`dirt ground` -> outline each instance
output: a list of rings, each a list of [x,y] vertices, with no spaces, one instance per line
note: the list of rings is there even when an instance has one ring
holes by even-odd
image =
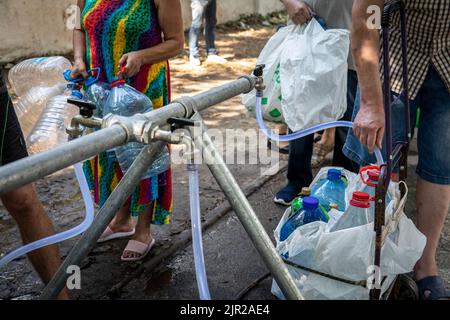
[[[281,16],[274,16],[269,21],[250,19],[218,27],[217,44],[222,56],[230,61],[225,65],[204,64],[197,68],[190,67],[186,53],[171,62],[173,98],[194,94],[220,85],[251,72],[255,65],[257,56],[268,39],[275,31],[276,25],[282,22]],[[267,272],[232,211],[205,233],[206,259],[213,297],[221,299],[232,299],[237,292],[263,273]],[[126,299],[197,299],[197,294],[190,246],[186,246],[164,264],[157,273],[146,271],[142,276],[131,281],[119,298]],[[106,293],[116,284],[139,268],[140,263],[121,263],[120,256],[127,240],[116,240],[97,246],[82,264],[82,289],[73,293],[74,299],[107,299]],[[80,223],[83,218],[83,203],[72,169],[68,168],[36,183],[40,198],[59,232]],[[173,168],[174,175],[174,212],[172,225],[152,228],[157,244],[149,259],[169,249],[183,232],[190,228],[187,174],[184,166],[176,164]],[[24,256],[9,264],[0,274],[0,299],[32,299],[38,296],[43,285]],[[203,112],[202,116],[210,128],[225,129],[248,129],[257,127],[256,121],[247,114],[239,96]],[[285,182],[285,172],[281,172],[249,198],[270,235],[284,209],[273,204],[272,197]],[[227,201],[207,169],[203,164],[200,169],[200,192],[203,221],[211,218],[212,210]],[[17,227],[4,208],[0,206],[0,256],[20,245]],[[231,165],[230,169],[243,188],[261,177],[262,168],[258,165]],[[447,223],[439,255],[440,269],[448,281],[450,275],[449,246],[449,227]],[[270,299],[270,279],[263,282],[249,297],[256,299]],[[66,256],[77,239],[72,239],[61,244],[62,255]],[[248,146],[246,155],[256,151],[257,146]],[[279,155],[281,167],[286,164],[286,156]],[[414,212],[413,197],[408,204],[410,212]]]

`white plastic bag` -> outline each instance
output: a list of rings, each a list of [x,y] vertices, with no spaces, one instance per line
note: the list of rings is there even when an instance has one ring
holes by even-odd
[[[282,106],[282,113],[287,124],[292,131],[296,131],[307,128],[317,124],[338,120],[343,116],[347,108],[347,101],[346,103],[349,44],[349,31],[342,29],[332,29],[324,30],[316,19],[312,19],[307,25],[303,32],[291,32],[283,44],[280,60],[280,67]]]
[[[294,33],[302,33],[304,28],[293,24],[291,24],[279,30],[268,42],[260,54],[257,64],[265,64],[264,75],[264,82],[266,87],[262,101],[261,109],[265,120],[277,123],[284,123],[284,118],[282,114],[282,110],[281,101],[282,101],[281,92],[280,61],[281,53],[285,47],[284,44],[289,34]],[[255,116],[256,90],[252,90],[250,93],[243,95],[242,101],[248,111]]]
[[[284,241],[280,241],[279,233],[284,223],[288,218],[291,211],[288,207],[274,233],[277,244],[277,250],[280,255],[284,255],[289,251],[289,261],[307,268],[349,281],[364,282],[369,279],[368,267],[373,265],[375,236],[373,223],[353,228],[330,232],[326,222],[315,222],[299,227]],[[426,238],[405,215],[403,211],[407,194],[398,203],[391,201],[386,211],[391,213],[386,222],[386,232],[398,231],[398,237],[395,243],[385,234],[385,240],[381,253],[381,275],[386,278],[381,287],[381,292],[385,293],[398,275],[412,271],[415,264],[421,256],[426,243]],[[364,300],[369,298],[369,289],[361,285],[357,285],[335,280],[328,277],[293,266],[287,265],[299,289],[307,300],[328,299]],[[272,293],[281,299],[285,298],[274,280],[272,287]]]

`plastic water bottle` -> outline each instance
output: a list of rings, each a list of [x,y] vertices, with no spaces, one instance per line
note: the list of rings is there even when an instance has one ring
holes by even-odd
[[[71,63],[68,59],[58,56],[53,57],[45,57],[25,60],[16,65],[10,70],[8,78],[12,89],[16,95],[20,97],[33,87],[40,86],[53,86],[59,83],[64,83],[63,72],[72,67]]]
[[[65,89],[65,84],[59,84],[52,87],[40,87],[40,86],[31,88],[27,93],[20,98],[18,102],[14,105],[16,113],[20,123],[23,132],[25,137],[27,137],[35,125],[39,118],[49,99],[55,96],[59,95],[63,93]]]
[[[300,196],[294,200],[291,206],[291,216],[295,214],[300,211],[303,207],[303,198],[311,195],[311,189],[307,187],[303,187],[301,191]]]
[[[55,147],[59,144],[68,141],[68,136],[66,132],[66,128],[70,123],[71,119],[79,113],[79,109],[66,101],[70,97],[81,99],[84,98],[79,89],[75,88],[73,84],[69,84],[64,94],[53,97],[48,102],[39,120],[27,140],[27,142],[30,153],[35,154]]]
[[[374,220],[374,211],[370,209],[370,197],[368,193],[362,192],[357,191],[352,194],[352,198],[350,202],[350,206],[332,228],[330,228],[330,232],[361,226],[370,223]]]
[[[329,169],[327,174],[327,178],[321,181],[312,187],[311,194],[319,200],[321,206],[326,209],[333,203],[338,205],[339,211],[345,211],[345,194],[346,184],[343,180],[341,171],[337,169]]]
[[[86,89],[84,99],[93,103],[97,106],[94,112],[94,116],[99,118],[103,118],[103,110],[110,93],[110,88],[109,84],[101,82],[96,82],[90,85],[86,85]]]
[[[123,116],[131,116],[140,113],[150,112],[153,108],[151,100],[145,95],[125,83],[125,80],[119,79],[113,83],[109,96],[105,104],[103,112],[104,115],[110,113]],[[143,144],[136,142],[131,142],[126,145],[118,147],[114,149],[118,161],[123,172],[126,173],[136,158],[144,147]],[[142,178],[145,179],[154,176],[166,171],[170,168],[170,156],[166,147],[160,154]]]
[[[368,177],[368,181],[363,181],[365,184],[365,188],[362,190],[370,195],[371,207],[372,208],[374,209],[375,205],[375,201],[376,187],[378,183],[380,176],[380,172],[375,170],[373,170],[367,172]],[[390,203],[391,199],[389,193],[386,193],[386,206]]]
[[[280,240],[285,241],[297,228],[301,226],[315,221],[319,221],[328,222],[327,218],[323,212],[319,207],[319,200],[313,197],[303,197],[303,209],[296,214],[289,218],[283,226],[280,231]]]

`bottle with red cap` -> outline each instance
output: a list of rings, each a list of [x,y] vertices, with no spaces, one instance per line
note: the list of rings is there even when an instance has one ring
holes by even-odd
[[[374,218],[373,210],[370,210],[370,198],[369,194],[365,192],[361,192],[357,191],[352,194],[352,198],[350,202],[350,206],[336,223],[330,230],[331,232],[360,226],[365,225],[372,222]]]
[[[107,115],[109,113],[122,116],[132,116],[136,114],[149,112],[153,110],[152,102],[149,97],[128,85],[122,76],[123,68],[121,68],[118,79],[111,84],[111,90],[104,106],[103,115]],[[114,149],[119,164],[123,172],[126,173],[143,148],[144,148],[144,145],[138,142],[130,142],[127,144]],[[166,171],[170,168],[170,156],[166,147],[160,154],[142,178],[145,179],[157,175]]]
[[[365,189],[364,187],[363,191],[369,194],[370,198],[371,209],[374,209],[374,203],[377,185],[380,178],[380,171],[376,169],[372,170],[368,170],[367,173],[368,179],[366,180],[363,179],[363,183],[365,184]],[[388,192],[386,195],[386,206],[390,203],[391,199],[391,198]]]

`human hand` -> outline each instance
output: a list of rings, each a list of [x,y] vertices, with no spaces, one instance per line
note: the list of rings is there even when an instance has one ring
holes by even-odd
[[[81,76],[82,78],[87,79],[88,77],[87,68],[86,70],[86,65],[83,59],[76,59],[73,65],[71,72],[71,78],[74,79],[75,79]]]
[[[138,52],[129,52],[131,53],[124,54],[120,60],[119,63],[120,67],[123,67],[124,69],[123,75],[127,77],[132,77],[136,75],[139,72],[142,65],[143,64],[141,54]]]
[[[289,16],[292,21],[296,24],[302,24],[306,23],[312,19],[312,9],[304,2],[300,0],[284,0],[282,1],[286,8]]]
[[[362,144],[367,146],[370,153],[373,153],[376,145],[381,150],[385,131],[385,117],[384,110],[381,104],[375,104],[364,102],[361,98],[361,108],[356,117],[354,121],[353,129],[355,136],[359,139]]]

